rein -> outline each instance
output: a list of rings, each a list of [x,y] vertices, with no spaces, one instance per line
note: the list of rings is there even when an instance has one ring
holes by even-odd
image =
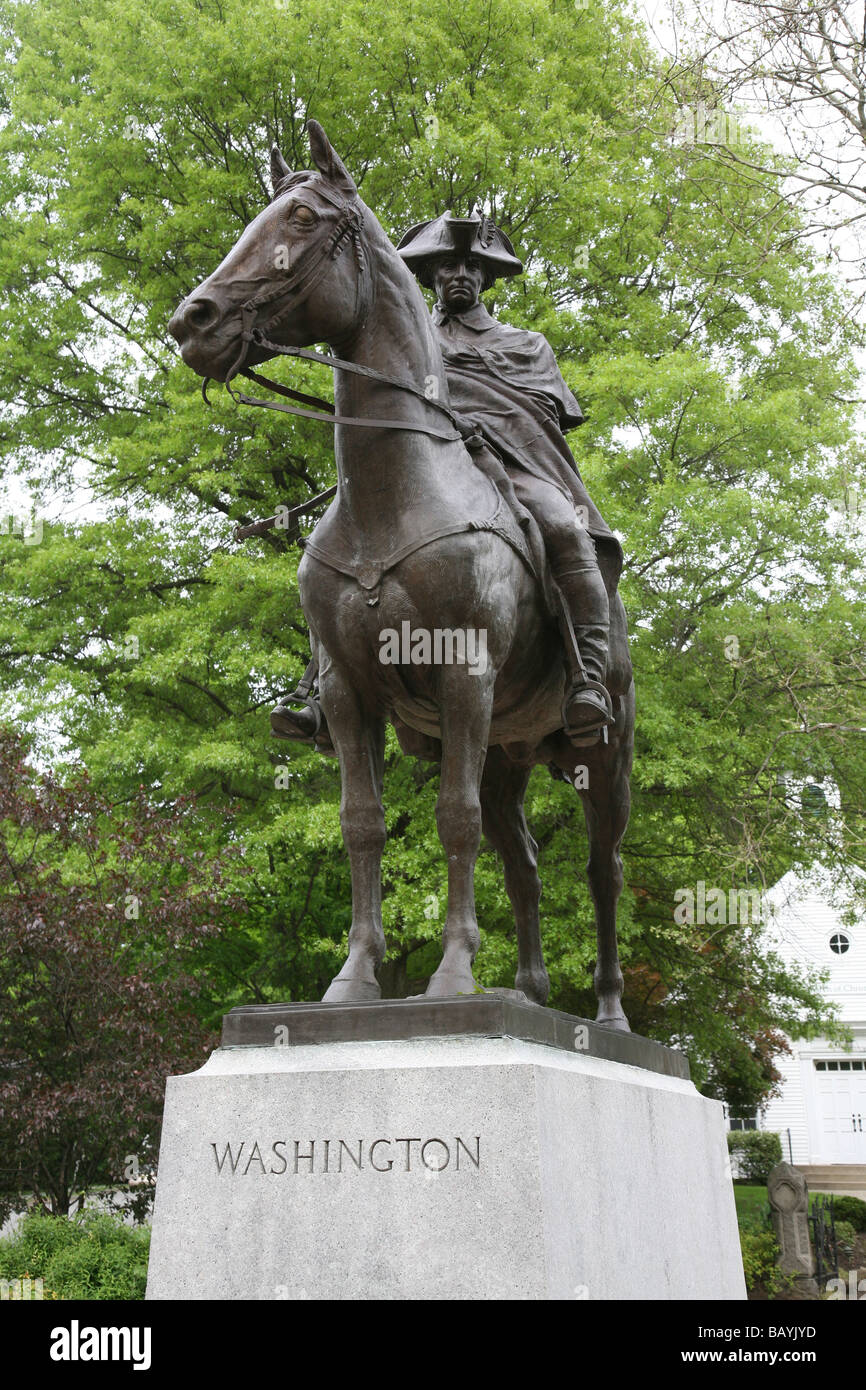
[[[328,239],[322,244],[314,258],[276,288],[252,297],[241,306],[242,325],[240,354],[224,379],[227,391],[237,403],[275,410],[329,425],[341,425],[418,432],[448,442],[462,442],[473,451],[483,446],[477,426],[408,381],[390,377],[372,368],[306,348],[284,346],[274,342],[266,335],[288,312],[304,303],[326,274],[329,262],[335,260],[350,241],[357,261],[356,316],[360,316],[361,287],[365,266],[361,234],[363,216],[354,197],[348,203],[319,188],[318,192],[343,212]],[[282,355],[320,363],[332,369],[345,371],[408,393],[448,418],[453,428],[451,433],[420,422],[340,415],[329,401],[278,383],[244,365],[252,344],[274,355]],[[231,383],[239,374],[298,404],[291,405],[255,397],[233,389]],[[279,524],[280,515],[235,530],[236,539],[260,534]],[[334,487],[289,512],[292,519],[334,495]],[[253,326],[259,310],[265,306],[285,301],[261,328]],[[201,390],[206,402],[207,378]]]
[[[344,370],[407,392],[448,417],[456,432],[449,433],[426,424],[399,420],[344,416],[336,413],[331,402],[289,388],[247,368],[241,366],[234,374],[241,374],[284,396],[320,408],[313,410],[256,398],[231,390],[228,379],[226,384],[233,398],[240,403],[268,408],[311,419],[330,425],[343,424],[420,432],[449,442],[464,441],[476,433],[476,428],[438,400],[429,398],[413,384],[344,359],[302,348],[282,346],[269,340],[260,328],[249,333],[249,341],[273,354],[285,355],[321,363],[335,370]]]
[[[226,389],[238,403],[277,410],[330,425],[339,424],[420,432],[450,442],[467,439],[476,433],[475,427],[459,417],[447,406],[410,383],[343,359],[302,348],[281,346],[266,335],[291,310],[303,304],[325,275],[329,263],[340,255],[348,242],[353,245],[357,264],[356,315],[365,319],[367,310],[360,314],[361,287],[365,269],[361,232],[363,215],[354,196],[349,202],[320,187],[316,191],[341,210],[342,215],[313,258],[277,288],[252,297],[241,306],[242,326],[240,352],[225,379]],[[423,423],[338,415],[329,401],[281,385],[245,366],[251,344],[265,349],[269,354],[290,356],[324,364],[333,370],[343,370],[409,393],[446,416],[456,432],[448,433]],[[302,404],[295,406],[257,398],[232,390],[231,382],[239,373],[287,398]],[[254,327],[259,308],[287,300],[261,327]],[[202,388],[206,393],[207,379]]]
[[[312,410],[251,397],[241,392],[233,392],[227,380],[227,388],[234,399],[240,403],[268,408],[334,425],[338,423],[371,427],[415,430],[453,443],[461,439],[470,452],[480,448],[483,442],[476,426],[439,402],[428,398],[412,384],[392,378],[373,369],[307,349],[286,347],[270,342],[258,328],[250,333],[249,340],[271,352],[318,362],[333,368],[346,370],[406,391],[442,411],[454,425],[457,433],[449,434],[427,425],[365,417],[347,417],[336,414],[330,402],[283,385],[248,368],[235,369],[235,374],[241,374],[286,397],[321,409]],[[297,518],[333,497],[337,490],[335,485],[308,501],[258,522],[236,527],[234,535],[236,540],[263,535],[272,528],[287,529],[290,539],[297,538]]]

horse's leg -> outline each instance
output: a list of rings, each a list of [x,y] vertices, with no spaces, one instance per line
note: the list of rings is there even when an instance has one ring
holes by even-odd
[[[483,832],[503,860],[505,885],[514,911],[518,943],[518,969],[514,985],[533,1002],[544,1006],[549,994],[549,978],[544,965],[540,933],[539,912],[541,885],[537,872],[537,846],[529,832],[524,815],[523,802],[531,770],[510,761],[501,748],[494,746],[489,749],[485,764],[480,793]]]
[[[347,960],[323,996],[326,1002],[352,1002],[379,999],[381,991],[375,974],[385,955],[385,941],[381,919],[381,860],[385,842],[385,826],[382,802],[385,727],[384,718],[368,714],[348,675],[331,664],[321,673],[321,700],[341,766],[341,827],[351,866],[352,894],[352,919]]]
[[[598,1003],[596,1022],[621,1031],[630,1031],[621,1003],[623,979],[618,956],[616,928],[616,908],[623,884],[623,870],[619,850],[628,822],[630,807],[629,779],[632,761],[634,726],[634,686],[615,702],[616,725],[610,731],[610,744],[601,743],[592,748],[575,750],[576,760],[585,763],[587,770],[587,787],[581,791],[589,841],[588,879],[594,904],[597,930],[597,957],[594,982]]]
[[[428,997],[445,997],[460,993],[473,993],[479,989],[472,973],[472,965],[481,940],[475,915],[474,870],[481,839],[480,787],[487,747],[493,696],[493,680],[490,672],[480,676],[469,675],[465,666],[442,667],[439,699],[442,742],[440,791],[436,809],[438,832],[448,863],[448,904],[443,936],[443,960],[427,986]]]

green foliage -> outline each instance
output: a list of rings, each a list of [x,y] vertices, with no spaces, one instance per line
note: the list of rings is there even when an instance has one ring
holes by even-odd
[[[778,1284],[778,1273],[777,1264],[779,1248],[775,1238],[771,1232],[759,1232],[740,1228],[740,1239],[745,1279],[747,1289],[750,1293],[760,1284],[771,1294],[776,1291]]]
[[[856,1232],[866,1232],[866,1202],[856,1196],[834,1196],[833,1203],[834,1219],[838,1233],[840,1223],[849,1223]]]
[[[728,1148],[731,1156],[736,1158],[741,1178],[747,1182],[767,1185],[771,1169],[782,1160],[781,1140],[779,1134],[768,1131],[737,1131],[727,1133]]]
[[[150,1234],[148,1227],[131,1227],[109,1214],[90,1211],[75,1219],[32,1214],[23,1219],[15,1234],[0,1241],[0,1278],[43,1278],[46,1288],[62,1299],[144,1299]]]
[[[739,1233],[746,1286],[750,1293],[760,1287],[771,1299],[784,1291],[790,1291],[794,1282],[791,1276],[782,1274],[778,1267],[779,1247],[772,1226],[772,1217],[765,1186],[748,1186],[737,1183],[734,1188]]]
[[[781,1054],[791,1052],[786,1038],[776,1029],[752,1029],[751,1036],[743,1036],[743,1030],[721,1037],[710,1061],[707,1075],[701,1088],[704,1094],[726,1101],[732,1114],[751,1112],[755,1109],[757,1098],[777,1094],[781,1075],[774,1061]],[[744,991],[740,1002],[748,1004],[749,995]],[[741,1011],[743,1017],[749,1017],[749,1011],[747,1007]]]
[[[28,763],[26,745],[0,723],[0,1063],[0,1221],[19,1207],[22,1192],[55,1214],[66,1214],[78,1194],[101,1182],[118,1185],[124,1178],[144,1176],[155,1168],[166,1076],[199,1065],[214,1043],[194,1013],[193,1002],[206,986],[206,946],[244,910],[243,899],[226,893],[223,860],[240,858],[229,843],[219,856],[197,847],[196,810],[190,800],[168,807],[140,792],[123,808],[112,807],[96,794],[83,773],[60,780]],[[135,1206],[147,1201],[146,1183],[133,1196]],[[210,819],[200,833],[209,846],[213,828]]]
[[[8,343],[0,362],[0,447],[12,497],[28,489],[45,522],[40,544],[0,532],[0,705],[39,733],[47,760],[75,749],[106,796],[124,803],[143,785],[169,801],[181,792],[236,811],[231,834],[253,879],[244,916],[204,952],[212,983],[207,1023],[236,1002],[318,997],[341,962],[350,921],[348,868],[339,833],[337,767],[306,750],[283,751],[268,740],[267,707],[300,676],[308,652],[293,551],[278,534],[237,546],[231,529],[334,481],[331,435],[313,423],[239,409],[217,390],[209,413],[165,330],[174,307],[220,260],[267,199],[266,150],[277,139],[293,169],[309,163],[304,120],[320,119],[391,237],[422,218],[482,201],[516,243],[528,273],[487,296],[500,318],[546,333],[590,420],[570,441],[593,496],[627,545],[625,584],[638,689],[637,752],[619,926],[632,1028],[687,1050],[697,1084],[719,1095],[732,1079],[744,1108],[771,1090],[782,1032],[836,1036],[818,981],[768,953],[760,926],[676,924],[675,891],[699,881],[735,888],[772,882],[795,863],[863,861],[862,656],[866,614],[854,580],[863,556],[859,538],[832,521],[832,504],[863,467],[852,419],[858,337],[843,295],[811,255],[803,229],[775,183],[670,138],[680,114],[643,30],[619,0],[585,11],[559,0],[464,0],[457,20],[450,0],[151,0],[133,7],[116,0],[0,0],[3,53],[0,86],[0,301]],[[417,990],[435,965],[444,912],[444,865],[433,818],[437,779],[388,740],[385,995]],[[573,792],[536,771],[527,810],[541,853],[545,946],[556,1006],[589,1013],[595,948],[580,813]],[[512,985],[517,947],[499,863],[486,849],[477,870],[483,984]],[[806,780],[839,788],[840,809],[811,815],[798,790]],[[292,374],[303,390],[329,391],[325,369],[309,365]],[[79,514],[82,487],[100,498],[89,517]],[[208,855],[226,839],[215,816]]]
[[[855,1227],[849,1220],[834,1220],[836,1240],[840,1255],[850,1259],[852,1253],[857,1234]]]
[[[734,1185],[734,1194],[738,1224],[741,1230],[747,1230],[761,1232],[771,1229],[771,1215],[766,1186],[762,1185],[749,1185],[737,1181]]]

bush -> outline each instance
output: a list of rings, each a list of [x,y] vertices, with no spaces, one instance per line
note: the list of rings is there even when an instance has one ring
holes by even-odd
[[[46,1287],[62,1299],[108,1299],[137,1300],[144,1299],[150,1234],[148,1228],[127,1226],[111,1215],[89,1211],[78,1219],[38,1215],[26,1216],[15,1235],[0,1241],[0,1278],[42,1278]]]
[[[765,1131],[736,1131],[727,1134],[729,1152],[732,1158],[736,1158],[741,1179],[747,1182],[766,1185],[772,1168],[782,1160],[781,1140],[777,1133]]]
[[[866,1232],[866,1201],[853,1196],[834,1196],[833,1203],[834,1220],[838,1229],[839,1222],[849,1222],[857,1232]]]
[[[857,1234],[853,1224],[848,1221],[834,1221],[837,1246],[840,1254],[844,1254],[847,1259],[852,1254]]]
[[[775,1292],[778,1281],[778,1270],[777,1263],[779,1248],[774,1235],[769,1232],[758,1232],[740,1229],[740,1239],[746,1287],[751,1292],[761,1283],[769,1293]]]

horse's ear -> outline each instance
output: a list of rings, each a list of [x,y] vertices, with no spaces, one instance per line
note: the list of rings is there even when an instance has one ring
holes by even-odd
[[[343,191],[349,194],[354,194],[358,191],[355,183],[339,156],[331,145],[325,132],[319,123],[314,120],[309,120],[306,127],[309,137],[312,156],[317,168]]]
[[[288,175],[292,172],[276,144],[271,146],[270,155],[270,170],[272,187],[275,191],[278,184]]]

